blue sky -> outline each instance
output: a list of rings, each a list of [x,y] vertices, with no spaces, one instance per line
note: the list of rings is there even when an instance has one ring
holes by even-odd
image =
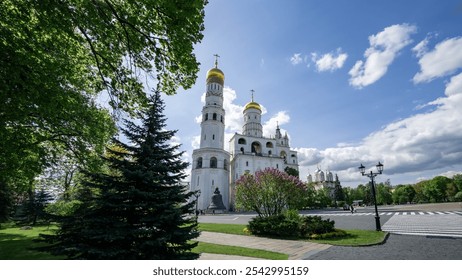
[[[361,162],[367,167],[374,167],[380,160],[384,165],[384,175],[378,176],[378,181],[390,180],[392,184],[411,183],[443,174],[451,175],[462,172],[462,1],[379,1],[239,0],[213,0],[206,6],[204,39],[195,48],[196,57],[201,64],[196,84],[191,89],[179,91],[177,95],[165,98],[169,129],[178,129],[176,140],[186,152],[185,159],[190,162],[193,149],[198,147],[200,125],[197,119],[201,115],[206,73],[213,66],[215,53],[220,54],[219,67],[225,74],[225,89],[226,131],[228,139],[235,132],[241,132],[243,107],[250,99],[250,90],[255,90],[255,100],[265,108],[262,120],[265,136],[273,135],[277,122],[290,138],[291,147],[298,151],[302,180],[318,166],[338,174],[343,186],[355,187],[360,183],[366,183],[368,178],[360,176],[357,169]]]

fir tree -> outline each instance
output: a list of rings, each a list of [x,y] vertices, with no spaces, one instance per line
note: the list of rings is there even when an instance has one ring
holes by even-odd
[[[176,131],[165,131],[166,119],[163,114],[164,104],[158,92],[150,100],[150,105],[147,111],[139,113],[140,125],[130,121],[125,121],[125,126],[122,130],[130,144],[124,143],[115,139],[104,158],[110,167],[108,172],[93,173],[85,172],[87,177],[80,195],[82,203],[73,216],[62,219],[60,228],[55,236],[43,236],[49,242],[53,242],[46,250],[59,254],[66,254],[69,258],[84,259],[196,259],[198,254],[190,252],[198,243],[190,241],[199,235],[197,228],[197,220],[193,213],[193,202],[188,202],[193,193],[187,192],[181,182],[186,176],[184,172],[189,163],[181,162],[182,152],[177,152],[179,145],[171,145],[170,141]]]

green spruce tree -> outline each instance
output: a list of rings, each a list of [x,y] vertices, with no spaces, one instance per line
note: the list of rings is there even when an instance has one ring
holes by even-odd
[[[86,173],[87,180],[84,181],[80,196],[82,203],[72,216],[61,219],[60,227],[55,236],[42,236],[49,242],[53,242],[46,250],[59,254],[64,254],[73,259],[195,259],[199,255],[190,251],[198,244],[190,241],[199,235],[197,228],[197,220],[193,213],[193,203],[190,199],[193,193],[188,191],[180,183],[186,176],[184,172],[188,164],[181,160],[182,152],[177,152],[179,145],[172,145],[170,141],[176,131],[165,131],[166,119],[163,114],[164,104],[158,92],[151,98],[149,109],[139,114],[140,124],[130,121],[125,121],[125,126],[122,130],[130,145],[114,139],[114,144],[104,157],[110,168],[104,173]]]

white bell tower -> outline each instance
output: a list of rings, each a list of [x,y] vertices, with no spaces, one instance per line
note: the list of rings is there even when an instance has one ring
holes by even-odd
[[[211,201],[212,195],[217,187],[222,195],[224,206],[229,210],[229,160],[230,156],[228,152],[224,150],[225,111],[223,107],[223,99],[224,73],[218,67],[218,55],[215,55],[215,67],[211,69],[207,72],[206,83],[206,94],[205,103],[202,109],[200,148],[193,151],[192,171],[190,189],[193,191],[200,190],[200,195],[198,198],[198,210],[202,210],[206,211]]]

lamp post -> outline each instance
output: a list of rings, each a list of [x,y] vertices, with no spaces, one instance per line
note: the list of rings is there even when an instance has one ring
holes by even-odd
[[[201,191],[199,190],[195,192],[194,191],[194,195],[196,199],[196,211],[195,209],[196,217],[197,217],[199,212],[198,211],[198,199],[201,193]]]
[[[374,172],[370,171],[370,173],[365,173],[365,167],[361,164],[359,168],[360,173],[361,171],[362,176],[366,176],[370,178],[371,180],[371,187],[374,205],[375,207],[375,213],[376,231],[381,231],[380,217],[379,217],[378,213],[376,197],[375,186],[374,179],[377,175],[382,174],[383,170],[383,166],[384,165],[379,162],[376,166],[378,172]]]

